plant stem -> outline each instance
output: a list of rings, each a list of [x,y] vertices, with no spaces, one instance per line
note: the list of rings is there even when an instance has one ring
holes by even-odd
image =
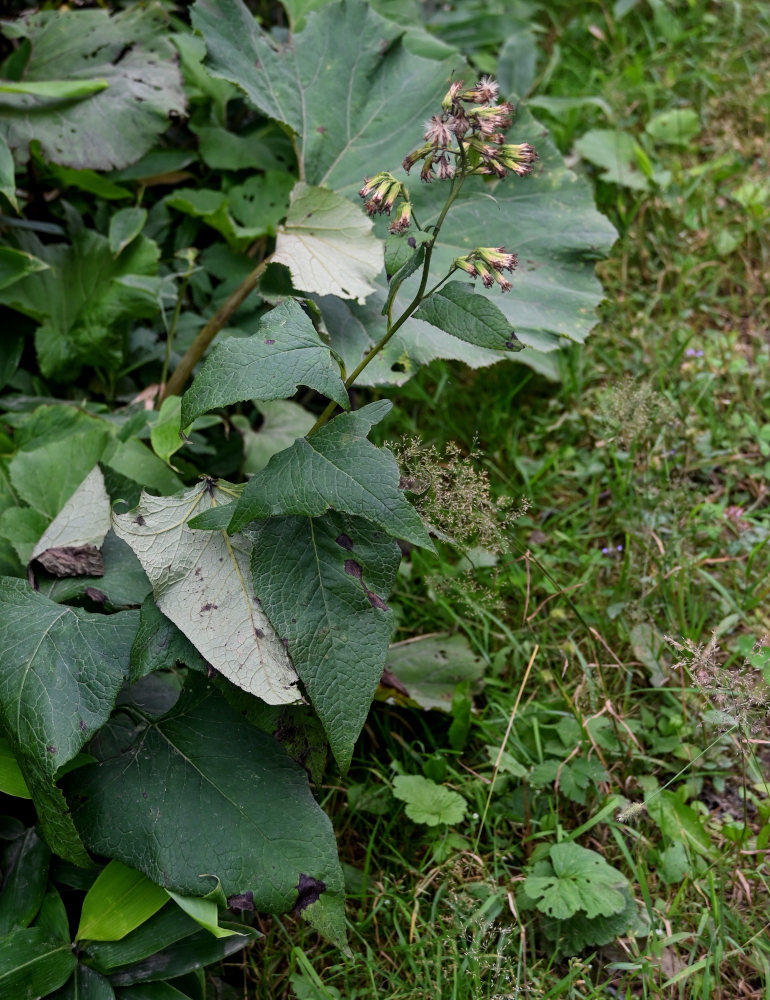
[[[260,262],[241,284],[228,298],[201,330],[182,358],[161,394],[159,403],[171,395],[180,395],[195,366],[218,333],[238,308],[255,288],[262,274],[271,260],[271,255]]]
[[[353,371],[349,374],[344,383],[346,389],[350,389],[359,375],[373,359],[387,344],[393,336],[411,316],[423,300],[428,279],[433,248],[447,214],[459,193],[466,175],[464,168],[453,180],[446,202],[433,228],[433,237],[426,249],[420,285],[414,298],[397,320],[393,324],[388,314],[388,326],[385,334]],[[329,421],[338,404],[331,400],[309,432],[307,436],[311,436]],[[439,286],[445,278],[434,287]],[[463,154],[463,165],[466,159]]]
[[[170,326],[167,330],[166,337],[166,348],[165,355],[160,382],[161,387],[165,385],[168,375],[171,353],[181,311],[182,303],[187,290],[192,271],[190,268],[183,276],[181,286],[179,289],[172,319]],[[161,404],[161,392],[156,398],[156,408],[159,408]]]

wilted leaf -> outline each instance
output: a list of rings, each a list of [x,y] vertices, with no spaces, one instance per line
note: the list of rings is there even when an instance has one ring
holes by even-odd
[[[485,664],[482,658],[473,652],[464,636],[440,634],[414,638],[389,646],[386,662],[387,668],[403,685],[410,699],[425,709],[440,709],[447,712],[451,709],[453,693],[458,684],[469,681],[475,685],[484,674]]]
[[[184,114],[185,100],[175,54],[158,8],[135,7],[112,16],[105,10],[53,10],[29,13],[12,22],[4,22],[2,32],[8,37],[29,39],[32,53],[24,69],[23,85],[56,81],[65,81],[70,86],[86,83],[82,98],[54,104],[48,96],[0,94],[4,134],[20,161],[26,161],[30,140],[38,140],[48,160],[70,166],[106,170],[123,167],[139,159],[150,148],[156,136],[167,128],[170,113]]]
[[[371,283],[383,269],[383,244],[372,235],[372,223],[358,206],[330,190],[298,182],[292,191],[289,212],[285,223],[278,231],[273,261],[289,267],[294,286],[303,291],[320,295],[336,295],[342,298],[363,301],[374,289]]]
[[[312,797],[304,771],[287,756],[274,739],[251,726],[217,694],[205,685],[186,694],[168,715],[150,724],[118,714],[102,731],[91,748],[101,763],[79,770],[68,785],[74,816],[84,838],[94,851],[143,871],[150,879],[186,896],[205,896],[218,878],[227,897],[252,891],[256,910],[279,914],[295,908],[331,938],[344,939],[342,900],[343,881],[330,822]]]
[[[350,413],[339,415],[310,437],[298,440],[289,448],[273,456],[267,466],[250,480],[239,499],[228,530],[237,531],[254,519],[290,514],[318,517],[330,509],[366,518],[392,536],[429,548],[433,546],[424,524],[399,487],[400,473],[391,451],[373,446],[367,437],[372,426],[382,420],[393,404],[383,399]]]
[[[4,665],[0,680],[0,719],[38,810],[42,829],[50,846],[65,857],[84,859],[67,840],[68,819],[54,784],[57,770],[73,758],[92,735],[105,723],[128,670],[130,649],[139,616],[133,611],[106,616],[61,606],[36,593],[23,581],[1,578],[0,597],[4,611],[0,620],[0,657]]]
[[[325,728],[333,752],[342,771],[348,770],[355,742],[367,716],[381,674],[392,629],[392,613],[385,602],[394,583],[401,553],[395,541],[362,519],[330,513],[318,518],[274,517],[255,523],[248,533],[255,543],[252,561],[254,587],[273,625],[288,641],[288,651],[313,706]]]
[[[249,569],[252,544],[245,536],[227,536],[225,532],[200,532],[189,529],[187,522],[197,514],[234,499],[232,491],[225,492],[211,481],[206,481],[174,497],[154,497],[143,493],[139,505],[127,514],[113,516],[114,531],[134,550],[152,584],[157,606],[190,640],[213,667],[238,686],[272,704],[285,704],[300,700],[296,688],[297,678],[280,637],[276,634],[253,591]]]
[[[29,561],[39,561],[46,570],[59,577],[85,575],[100,576],[103,571],[103,562],[99,550],[110,527],[110,500],[105,488],[103,475],[97,464],[89,473],[62,508],[34,547]]]
[[[249,399],[270,400],[287,398],[295,393],[299,385],[306,385],[337,401],[345,409],[350,405],[340,374],[339,366],[319,336],[311,321],[295,299],[288,298],[262,318],[254,334],[246,338],[232,338],[218,345],[207,360],[182,400],[181,421],[185,427],[205,411]]]
[[[406,815],[415,822],[431,826],[459,823],[465,815],[467,804],[459,794],[422,776],[401,776],[395,778],[393,782],[393,795],[406,803]]]

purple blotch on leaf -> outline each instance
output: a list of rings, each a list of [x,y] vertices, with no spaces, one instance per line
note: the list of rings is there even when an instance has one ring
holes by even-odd
[[[264,632],[260,629],[255,627],[254,632],[255,630],[255,635],[257,639],[261,639],[264,638]]]
[[[211,603],[205,603],[201,608],[201,612],[206,612],[218,609],[218,605]]]
[[[264,342],[268,345],[272,345],[275,344],[275,339],[267,338],[266,338]]]
[[[346,534],[342,532],[336,539],[337,544],[343,548],[349,551],[353,549],[353,542],[351,538]]]
[[[295,912],[300,913],[309,906],[318,901],[321,895],[326,889],[326,884],[322,881],[301,873],[297,887],[298,897],[295,907]]]
[[[414,237],[410,236],[407,240],[408,245],[412,248],[416,248],[416,241]]]
[[[145,526],[146,522],[142,515],[140,515],[135,518],[134,523],[140,526]]]
[[[361,566],[355,560],[349,559],[344,562],[345,572],[359,580],[368,600],[372,606],[381,610],[388,610],[386,603],[376,594],[367,588],[363,580],[363,574]]]

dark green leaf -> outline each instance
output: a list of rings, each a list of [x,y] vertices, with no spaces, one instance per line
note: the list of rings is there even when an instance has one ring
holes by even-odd
[[[198,925],[177,906],[169,901],[160,911],[120,941],[114,942],[83,942],[82,949],[87,961],[103,974],[110,974],[118,969],[128,968],[144,960],[174,943],[197,933],[199,929]]]
[[[148,210],[136,207],[129,207],[116,212],[110,219],[108,239],[111,253],[115,258],[140,234],[147,220]]]
[[[316,928],[338,942],[344,939],[342,900],[343,881],[330,822],[312,798],[304,771],[287,756],[273,739],[251,726],[216,693],[204,685],[182,697],[170,714],[154,723],[136,722],[118,714],[90,745],[100,765],[85,767],[66,780],[76,822],[87,844],[97,852],[143,871],[152,879],[183,895],[206,895],[217,877],[227,897],[252,891],[256,910],[279,914],[298,907]]]
[[[275,517],[256,523],[249,533],[254,541],[252,564],[255,590],[274,627],[288,642],[288,652],[325,730],[340,768],[346,772],[382,673],[392,627],[392,614],[385,603],[394,581],[401,554],[396,542],[363,519],[328,513],[321,518]]]
[[[79,963],[72,977],[62,988],[46,1000],[115,1000],[115,994],[108,980],[97,972]]]
[[[298,150],[308,184],[325,185],[354,197],[363,179],[395,160],[394,167],[408,151],[393,139],[402,133],[405,122],[421,122],[430,116],[446,90],[448,77],[461,60],[438,63],[407,51],[398,40],[405,30],[380,16],[369,4],[360,2],[332,3],[308,17],[305,28],[282,46],[260,28],[242,0],[199,0],[193,10],[193,24],[203,34],[209,52],[208,65],[213,75],[238,84],[260,111],[288,125],[298,136]]]
[[[37,1000],[48,995],[66,982],[77,963],[69,942],[51,939],[43,928],[29,928],[16,931],[0,939],[0,996],[15,1000]]]
[[[290,195],[296,180],[284,171],[269,171],[263,174],[254,174],[242,184],[231,188],[227,195],[231,214],[240,225],[274,237],[279,222],[287,217]]]
[[[339,367],[299,304],[293,299],[287,299],[264,317],[253,335],[247,338],[232,338],[217,346],[183,398],[181,424],[187,426],[202,413],[215,408],[250,399],[270,400],[287,398],[295,393],[299,385],[306,385],[333,399],[346,409],[350,405],[339,371]]]
[[[524,345],[518,342],[510,322],[493,301],[483,295],[475,293],[473,285],[463,282],[449,282],[423,301],[415,314],[416,318],[421,319],[464,341],[481,347],[500,350],[521,350]]]
[[[73,856],[73,840],[63,832],[69,826],[63,801],[54,783],[57,770],[73,758],[92,735],[105,723],[128,670],[130,646],[138,623],[136,612],[124,612],[107,617],[61,606],[34,592],[24,581],[0,577],[0,599],[4,610],[0,624],[0,654],[4,667],[0,680],[0,719],[37,807],[43,832],[50,846],[64,857],[83,862],[83,853]]]
[[[15,171],[13,158],[4,135],[0,134],[0,194],[4,195],[13,208],[18,212],[19,208],[16,196],[15,177]]]
[[[0,389],[4,388],[16,372],[24,347],[25,339],[23,334],[9,331],[0,341]]]
[[[385,243],[385,263],[386,275],[389,280],[414,257],[419,246],[430,242],[433,237],[426,233],[416,230],[412,232],[407,231],[402,233],[392,234],[387,237]]]
[[[390,279],[387,297],[385,303],[382,308],[382,315],[388,315],[396,295],[402,283],[420,268],[424,261],[425,257],[425,246],[421,244]]]
[[[206,663],[190,641],[158,608],[150,594],[142,605],[140,613],[140,624],[131,651],[130,682],[133,683],[157,670],[172,667],[177,663],[182,663],[194,669],[206,670]]]
[[[69,943],[70,939],[69,920],[62,898],[55,887],[51,887],[46,893],[35,922],[35,926],[44,929],[50,937]]]
[[[26,277],[37,272],[48,269],[49,265],[31,254],[4,245],[0,250],[0,290],[4,289]]]
[[[237,932],[223,938],[216,938],[206,930],[200,930],[195,934],[178,942],[125,970],[118,970],[109,977],[115,987],[128,986],[137,983],[170,979],[217,962],[242,949],[260,935],[256,930],[245,925],[222,924],[221,926]]]
[[[167,126],[169,112],[184,113],[185,102],[180,75],[166,29],[156,10],[135,7],[110,17],[106,10],[52,10],[29,14],[23,19],[3,24],[5,36],[30,39],[32,54],[24,70],[24,84],[44,84],[50,88],[52,81],[84,89],[88,96],[51,107],[50,97],[2,94],[3,127],[10,147],[25,160],[30,140],[38,140],[48,160],[78,168],[110,169],[123,167],[137,160]]]
[[[116,994],[117,1000],[190,1000],[188,994],[181,992],[165,981],[156,981],[137,984],[129,987],[119,988]]]
[[[46,892],[50,852],[48,845],[39,838],[34,828],[29,828],[24,835],[11,842],[5,850],[2,863],[3,883],[0,895],[0,936],[29,925],[37,914]]]
[[[355,412],[339,415],[309,438],[303,438],[273,457],[265,468],[250,480],[237,504],[229,530],[237,531],[254,519],[289,514],[317,517],[330,509],[366,518],[392,536],[429,548],[433,546],[425,526],[415,509],[408,503],[399,487],[400,472],[391,452],[374,446],[366,439],[371,427],[384,418],[393,404],[383,400],[366,406]]]

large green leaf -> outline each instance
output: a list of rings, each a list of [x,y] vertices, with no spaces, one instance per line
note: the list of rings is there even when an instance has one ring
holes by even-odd
[[[300,385],[306,385],[335,400],[346,409],[349,405],[348,396],[340,376],[339,367],[298,302],[290,297],[262,318],[254,334],[246,338],[232,338],[217,346],[183,397],[181,423],[185,427],[207,410],[250,399],[269,400],[283,399],[292,396]]]
[[[273,705],[297,702],[297,677],[280,637],[276,634],[252,589],[249,567],[252,543],[242,535],[229,536],[223,531],[208,532],[192,530],[187,523],[194,515],[232,500],[233,490],[225,491],[207,480],[174,497],[154,497],[143,493],[139,505],[126,515],[113,515],[114,530],[135,552],[152,584],[157,606],[184,634],[213,667],[238,686]]]
[[[460,60],[437,63],[410,53],[397,41],[405,30],[377,14],[369,4],[354,0],[331,4],[308,16],[306,27],[283,46],[261,29],[242,0],[198,0],[192,12],[193,25],[203,34],[209,52],[207,65],[212,74],[241,86],[253,104],[270,117],[288,124],[297,135],[302,179],[309,184],[324,185],[353,197],[363,179],[405,155],[393,141],[407,123],[420,123],[431,115],[446,89],[451,71],[459,66]]]
[[[255,524],[248,534],[254,541],[252,565],[255,590],[277,632],[288,639],[288,651],[312,703],[323,724],[339,766],[344,772],[349,766],[355,742],[363,726],[380,678],[392,629],[392,615],[385,602],[394,582],[401,553],[396,542],[363,519],[328,513],[320,518],[274,517]]]
[[[0,126],[19,161],[27,161],[30,140],[38,140],[47,159],[73,167],[108,170],[123,167],[139,159],[151,146],[156,136],[167,128],[169,113],[184,113],[185,99],[174,50],[158,9],[137,6],[111,17],[106,10],[52,10],[28,14],[13,22],[4,22],[2,29],[7,37],[29,39],[31,54],[23,72],[22,85],[64,80],[69,85],[87,83],[82,97],[65,100],[44,95],[0,93]]]
[[[312,797],[304,770],[287,756],[274,739],[251,726],[204,682],[184,694],[176,706],[161,720],[137,722],[118,714],[89,746],[100,764],[80,769],[67,786],[75,820],[86,843],[97,852],[137,868],[172,891],[191,896],[206,896],[216,878],[227,896],[251,893],[257,911],[280,913],[296,908],[330,938],[344,939],[342,899],[343,883],[331,823]]]
[[[116,259],[111,255],[108,237],[75,224],[72,231],[72,244],[43,244],[30,233],[20,238],[21,247],[49,265],[49,269],[32,274],[0,292],[0,302],[29,316],[41,323],[34,335],[40,367],[44,376],[65,379],[76,376],[84,363],[103,369],[114,370],[123,362],[123,337],[132,319],[153,316],[160,306],[140,290],[120,283],[127,276],[156,274],[159,254],[157,244],[140,235]]]
[[[125,611],[108,617],[58,605],[17,579],[0,578],[0,601],[3,611],[0,621],[0,660],[4,664],[0,680],[0,719],[34,800],[43,832],[50,846],[64,856],[84,860],[82,849],[78,853],[63,802],[54,784],[57,770],[75,756],[89,738],[106,722],[128,670],[130,648],[137,625],[138,613]]]
[[[371,284],[383,268],[383,246],[372,234],[372,222],[362,213],[360,205],[354,204],[333,191],[319,187],[311,187],[300,180],[292,191],[288,215],[285,223],[278,231],[273,261],[289,267],[294,287],[318,295],[333,295],[362,302],[374,290]]]
[[[515,350],[520,348],[511,325],[495,303],[485,296],[476,294],[473,286],[465,282],[451,281],[424,300],[416,312],[416,316],[462,340],[481,347],[499,350]]]
[[[429,548],[433,546],[424,524],[399,487],[400,474],[392,452],[369,443],[367,436],[373,425],[382,420],[393,404],[383,400],[363,406],[359,411],[339,415],[310,437],[299,439],[291,447],[275,455],[264,469],[250,480],[238,501],[229,526],[229,531],[238,531],[254,519],[291,514],[318,517],[329,509],[366,518],[392,536]]]
[[[37,1000],[50,994],[67,980],[77,963],[69,942],[51,938],[47,929],[36,927],[16,931],[0,939],[0,996],[15,1000]]]

